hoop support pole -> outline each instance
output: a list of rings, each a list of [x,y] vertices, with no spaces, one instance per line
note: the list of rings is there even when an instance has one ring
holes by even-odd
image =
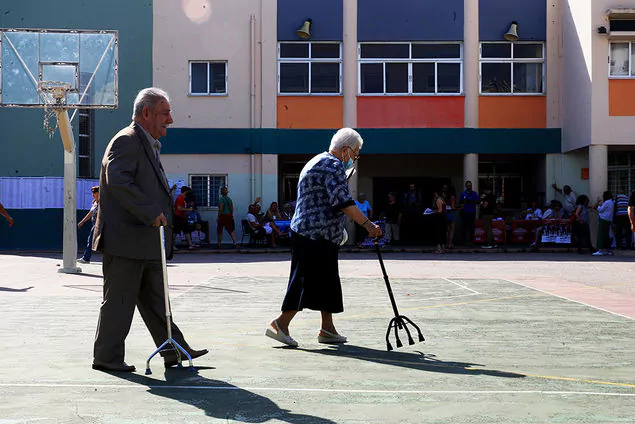
[[[56,109],[55,111],[62,140],[64,147],[64,211],[63,234],[63,267],[59,269],[59,273],[79,273],[83,270],[77,266],[77,250],[76,199],[76,160],[74,148],[74,139],[67,110],[65,109]]]

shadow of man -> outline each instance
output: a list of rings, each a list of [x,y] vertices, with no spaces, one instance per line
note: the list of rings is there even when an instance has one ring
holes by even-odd
[[[276,403],[265,397],[225,382],[206,378],[200,375],[197,371],[207,369],[214,369],[210,367],[195,367],[196,372],[190,372],[185,368],[171,368],[165,369],[165,380],[156,379],[139,374],[107,373],[113,376],[148,387],[150,394],[175,400],[201,409],[208,416],[224,420],[232,420],[241,422],[260,423],[274,419],[290,423],[308,422],[320,424],[335,424],[335,422],[324,418],[301,414],[297,414],[285,409],[280,408]]]
[[[306,352],[334,356],[345,357],[394,366],[408,368],[422,371],[452,374],[477,375],[485,375],[497,377],[514,378],[522,378],[527,377],[523,374],[479,368],[485,365],[451,361],[445,361],[437,359],[435,355],[425,354],[421,352],[417,351],[413,353],[408,352],[386,351],[367,348],[359,346],[349,345],[335,345],[328,348],[316,349],[300,349]]]

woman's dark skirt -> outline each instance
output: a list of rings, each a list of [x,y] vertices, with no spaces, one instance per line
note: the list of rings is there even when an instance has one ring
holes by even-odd
[[[282,311],[300,311],[305,308],[327,312],[336,313],[343,312],[343,304],[341,284],[339,276],[338,261],[339,246],[327,240],[312,240],[296,233],[291,231],[292,258],[289,282],[286,295],[282,305]]]

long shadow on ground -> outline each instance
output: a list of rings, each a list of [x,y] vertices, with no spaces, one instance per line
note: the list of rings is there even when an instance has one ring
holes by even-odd
[[[242,422],[261,423],[276,419],[283,422],[298,423],[336,424],[332,421],[324,418],[309,415],[297,414],[285,409],[280,408],[276,403],[265,397],[225,382],[206,378],[198,374],[198,370],[207,369],[203,367],[195,367],[197,372],[190,372],[185,368],[171,368],[164,370],[165,381],[138,374],[131,374],[109,373],[110,374],[136,384],[147,386],[151,394],[175,400],[198,408],[204,411],[206,415],[222,420],[232,420]]]
[[[332,356],[345,357],[383,364],[413,369],[422,371],[453,374],[476,375],[486,375],[495,377],[514,378],[522,378],[527,377],[523,374],[474,367],[484,367],[484,365],[471,363],[449,361],[445,361],[438,359],[433,355],[426,354],[417,351],[413,353],[393,351],[391,352],[350,345],[337,345],[326,348],[320,349],[300,349],[306,352]]]

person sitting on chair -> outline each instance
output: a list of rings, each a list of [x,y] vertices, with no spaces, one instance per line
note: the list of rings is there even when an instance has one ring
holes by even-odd
[[[258,204],[249,205],[249,212],[246,218],[251,228],[254,233],[254,239],[261,239],[267,237],[269,242],[272,247],[276,247],[275,242],[273,235],[273,229],[269,226],[267,227],[260,222],[257,217],[260,208]]]

